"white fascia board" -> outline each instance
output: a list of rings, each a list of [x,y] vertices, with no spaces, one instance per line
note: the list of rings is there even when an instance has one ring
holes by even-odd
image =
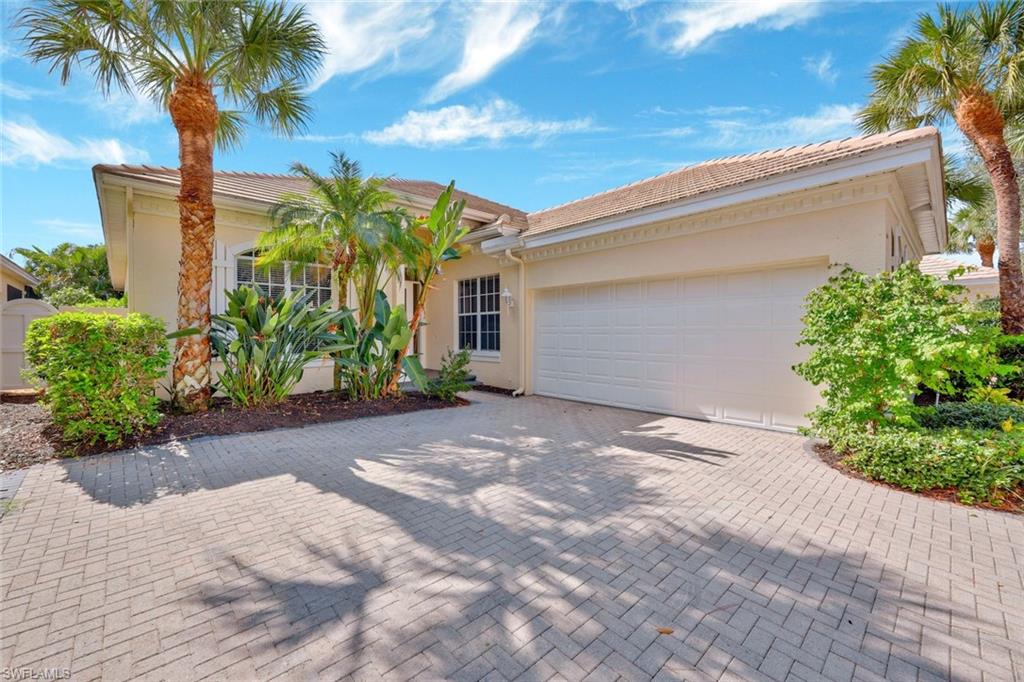
[[[508,249],[517,249],[522,246],[523,240],[517,235],[510,235],[498,237],[484,241],[481,245],[481,249],[485,254],[492,255],[499,255],[504,253]]]
[[[927,140],[898,148],[882,150],[869,155],[762,181],[731,190],[725,190],[688,199],[670,205],[633,212],[627,215],[594,221],[579,226],[557,231],[553,234],[524,238],[523,249],[530,249],[593,236],[613,231],[687,216],[780,195],[894,170],[909,165],[934,163],[934,141]]]

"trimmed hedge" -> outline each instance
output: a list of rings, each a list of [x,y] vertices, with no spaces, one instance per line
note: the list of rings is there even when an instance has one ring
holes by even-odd
[[[999,430],[1009,419],[1015,424],[1024,424],[1024,405],[975,402],[945,402],[934,407],[922,408],[915,418],[920,425],[928,429],[955,428],[984,429]]]
[[[970,504],[982,501],[998,503],[1024,481],[1024,431],[1014,429],[1007,432],[999,430],[947,429],[927,431],[916,431],[898,427],[889,427],[872,434],[862,432],[845,438],[850,456],[843,461],[867,476],[916,491],[935,489],[956,489],[959,501]]]
[[[43,401],[48,404],[54,421],[68,441],[93,444],[100,440],[110,443],[117,443],[142,428],[156,424],[160,420],[155,393],[155,381],[162,377],[171,359],[163,325],[158,319],[142,314],[131,314],[126,317],[101,313],[66,312],[33,321],[28,328],[24,347],[27,361],[32,366],[25,375],[37,384],[46,385]]]

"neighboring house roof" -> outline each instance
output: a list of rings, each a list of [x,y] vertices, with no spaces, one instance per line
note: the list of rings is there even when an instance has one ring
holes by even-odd
[[[31,274],[11,259],[4,255],[0,254],[0,268],[5,271],[24,281],[30,286],[34,287],[39,285],[40,280]]]
[[[292,175],[221,171],[214,173],[214,195],[222,197],[271,205],[279,200],[282,195],[289,192],[306,192],[309,185],[302,179]],[[100,173],[175,187],[179,185],[179,169],[166,167],[100,164],[94,167],[94,174]],[[523,211],[456,189],[455,195],[457,199],[465,199],[467,208],[488,215],[493,220],[504,214],[508,215],[510,224],[522,228],[527,227],[526,215]],[[432,204],[446,186],[431,181],[390,178],[384,181],[389,190],[400,196],[416,197]]]
[[[923,257],[919,263],[919,269],[923,273],[935,276],[941,279],[947,279],[949,273],[958,268],[968,267],[968,271],[955,277],[954,281],[965,286],[998,283],[998,269],[986,266],[969,264],[939,255],[928,255]]]
[[[527,234],[531,236],[714,192],[858,156],[884,148],[898,146],[930,138],[938,140],[940,134],[933,126],[911,130],[864,136],[804,145],[712,160],[685,167],[557,206],[528,214],[529,229]]]

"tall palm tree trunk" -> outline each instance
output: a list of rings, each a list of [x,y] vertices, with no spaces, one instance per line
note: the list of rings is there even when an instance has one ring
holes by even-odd
[[[211,394],[210,293],[212,282],[212,262],[215,228],[215,212],[213,200],[213,155],[218,117],[217,103],[210,86],[199,78],[177,80],[169,102],[171,119],[178,133],[181,183],[178,197],[181,237],[178,286],[177,325],[179,329],[194,328],[199,330],[199,334],[181,337],[176,340],[172,381],[175,402],[186,411],[201,411],[207,408]]]
[[[991,178],[996,201],[998,264],[1002,327],[1005,334],[1024,334],[1024,275],[1021,270],[1020,249],[1020,232],[1021,216],[1020,193],[1017,174],[1004,135],[1005,122],[992,97],[984,91],[976,91],[963,96],[956,110],[956,121],[962,131],[977,149]]]
[[[344,257],[336,254],[333,269],[336,274],[338,291],[337,292],[337,309],[340,310],[348,306],[348,291],[351,278],[352,263]],[[343,375],[341,366],[336,360],[333,369],[333,389],[336,391],[341,391],[343,387]],[[341,353],[335,353],[333,357],[337,360],[337,358],[341,357]]]

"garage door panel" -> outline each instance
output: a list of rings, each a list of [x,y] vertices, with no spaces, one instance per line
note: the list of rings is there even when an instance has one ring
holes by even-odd
[[[652,280],[647,283],[647,302],[658,301],[674,302],[678,297],[678,282],[675,278],[670,280]]]
[[[802,299],[810,290],[819,286],[825,282],[827,278],[823,268],[815,266],[780,269],[770,271],[772,293],[777,296],[794,296]]]
[[[770,292],[771,280],[770,273],[763,271],[755,271],[731,274],[723,276],[723,288],[722,295],[726,297],[736,297],[741,298],[762,297]]]
[[[684,279],[681,294],[685,300],[714,299],[718,297],[719,280],[718,276],[706,276],[704,277],[696,277]]]
[[[719,309],[717,305],[712,303],[693,303],[683,300],[681,307],[681,315],[680,320],[684,328],[712,328],[717,326],[719,315]]]
[[[589,285],[537,294],[535,391],[542,394],[745,424],[790,429],[802,425],[817,399],[817,392],[792,372],[791,366],[807,357],[807,349],[796,347],[805,293],[825,280],[825,268],[816,266]]]

